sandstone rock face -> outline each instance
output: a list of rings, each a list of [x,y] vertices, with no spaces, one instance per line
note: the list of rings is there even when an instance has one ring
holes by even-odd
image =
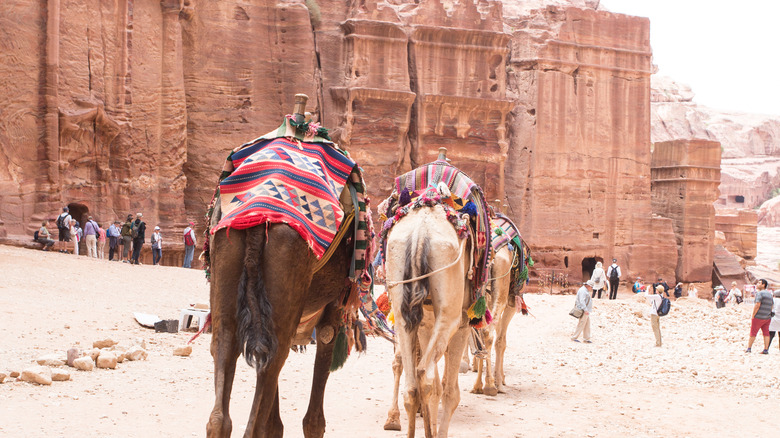
[[[26,369],[22,371],[20,378],[23,381],[34,383],[42,385],[51,385],[52,381],[52,376],[51,369],[47,366],[35,366]]]
[[[653,76],[652,91],[652,139],[654,143],[673,140],[702,139],[717,141],[723,146],[720,197],[717,206],[729,208],[755,208],[772,196],[772,190],[780,185],[780,131],[780,116],[727,112],[704,107],[693,102],[693,93],[689,86],[677,83],[670,78]]]
[[[757,220],[759,225],[771,227],[780,227],[780,196],[776,196],[767,201],[762,204],[757,213]]]
[[[94,369],[95,363],[93,359],[89,356],[85,356],[74,360],[72,365],[77,369],[83,371],[91,371]]]
[[[713,204],[717,198],[720,181],[720,144],[712,141],[698,140],[681,140],[654,144],[651,166],[653,213],[673,219],[678,245],[678,252],[676,272],[677,281],[688,283],[708,281],[711,277],[714,252],[715,210]]]
[[[309,109],[364,168],[371,196],[377,200],[391,191],[392,177],[434,158],[438,147],[448,147],[450,158],[482,186],[488,199],[507,199],[510,216],[519,224],[543,268],[553,266],[579,278],[593,260],[617,257],[626,275],[673,276],[676,249],[671,219],[653,216],[650,199],[650,77],[652,70],[648,20],[604,12],[597,0],[542,0],[530,2],[407,0],[248,2],[165,1],[157,2],[79,0],[40,2],[5,0],[0,7],[0,46],[5,47],[0,64],[0,145],[0,214],[9,235],[31,234],[41,219],[53,219],[64,204],[79,218],[90,213],[101,222],[142,210],[147,224],[160,224],[169,237],[178,235],[189,220],[199,222],[212,195],[223,161],[231,149],[276,127],[291,108],[295,92],[310,95]],[[163,255],[181,254],[175,245]],[[213,51],[214,40],[228,49]]]
[[[724,237],[723,245],[727,250],[748,261],[755,260],[757,253],[757,238],[758,216],[757,212],[753,210],[735,210],[717,209],[715,217],[715,230],[723,233]]]

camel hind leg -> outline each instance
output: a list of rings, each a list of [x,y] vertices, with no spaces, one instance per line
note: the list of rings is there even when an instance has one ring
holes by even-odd
[[[323,410],[324,394],[330,370],[337,331],[337,320],[340,313],[337,309],[335,303],[331,303],[325,310],[321,319],[317,326],[317,345],[309,407],[303,421],[303,429],[305,438],[320,438],[324,436],[326,423]],[[334,327],[334,337],[328,343],[324,342],[320,335],[325,327]]]
[[[496,331],[496,335],[495,348],[496,352],[495,367],[495,374],[496,388],[498,392],[503,393],[503,386],[506,385],[504,369],[504,359],[507,343],[507,333],[509,324],[516,313],[516,307],[513,305],[508,305],[505,308]]]
[[[486,350],[486,356],[484,360],[485,376],[485,385],[483,389],[483,395],[496,396],[498,392],[496,386],[494,375],[494,368],[492,367],[491,356],[493,348],[494,334],[494,327],[492,326],[483,331],[484,338],[483,339]]]
[[[397,345],[392,366],[394,376],[393,397],[391,408],[388,412],[386,421],[384,426],[384,430],[390,430],[399,431],[401,430],[400,417],[400,412],[398,406],[398,398],[400,382],[403,370],[403,364],[400,350]]]
[[[452,416],[460,401],[460,393],[458,381],[458,370],[460,363],[461,351],[466,348],[470,327],[466,326],[459,329],[450,341],[445,358],[445,368],[443,377],[442,406],[443,413],[441,422],[438,432],[438,436],[443,437],[448,437],[448,430]]]

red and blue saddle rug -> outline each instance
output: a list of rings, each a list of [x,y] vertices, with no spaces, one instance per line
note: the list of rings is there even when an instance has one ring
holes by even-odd
[[[221,181],[219,188],[223,217],[211,232],[224,228],[246,229],[266,222],[287,224],[298,232],[307,243],[317,258],[321,258],[333,241],[345,215],[338,200],[357,164],[331,143],[307,143],[283,137],[270,139],[262,138],[234,152],[228,159],[234,170]]]

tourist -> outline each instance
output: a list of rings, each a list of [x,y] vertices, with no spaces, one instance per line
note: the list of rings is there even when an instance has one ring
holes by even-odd
[[[632,292],[636,294],[640,293],[644,291],[645,287],[642,282],[641,277],[637,277],[635,282],[632,287]]]
[[[51,235],[47,228],[48,221],[43,220],[41,226],[38,232],[37,242],[44,244],[42,250],[47,251],[54,245],[55,241],[51,239]]]
[[[107,234],[109,241],[109,261],[113,260],[115,252],[119,253],[117,247],[119,244],[119,240],[121,237],[119,224],[121,223],[117,220],[116,220],[108,227]],[[117,261],[121,259],[120,257],[117,257]]]
[[[664,293],[666,294],[667,298],[670,297],[669,292],[670,286],[660,277],[659,277],[657,282],[652,284],[652,290],[656,290],[657,286],[661,285],[664,289]]]
[[[71,226],[72,218],[69,213],[69,207],[63,207],[62,212],[58,217],[56,224],[58,228],[58,237],[59,241],[68,242],[70,241],[70,230]],[[61,250],[61,252],[65,252],[65,250]]]
[[[132,243],[132,215],[127,215],[126,221],[123,225],[121,229],[120,235],[122,236],[122,243],[123,247],[122,254],[122,259],[124,263],[128,263],[130,259]]]
[[[160,228],[159,226],[155,226],[153,233],[151,237],[152,252],[153,256],[153,265],[157,265],[161,259],[161,240]]]
[[[194,222],[189,222],[189,226],[185,228],[183,234],[183,238],[185,246],[185,253],[183,267],[186,268],[191,268],[191,264],[193,260],[195,247],[197,243],[194,230]]]
[[[594,270],[590,279],[593,283],[593,297],[594,299],[598,293],[599,300],[603,291],[607,286],[606,275],[601,262],[597,262]]]
[[[774,304],[773,295],[767,290],[768,282],[764,279],[759,279],[756,284],[757,290],[754,307],[752,314],[750,334],[748,345],[745,353],[750,353],[758,331],[761,330],[764,340],[764,349],[761,354],[768,354],[769,342],[769,326],[771,319],[772,308]]]
[[[726,307],[726,302],[727,292],[722,285],[717,285],[714,290],[714,298],[715,304],[718,309]]]
[[[608,269],[607,273],[607,277],[609,280],[609,299],[612,300],[616,299],[619,283],[621,276],[621,272],[620,268],[617,263],[617,260],[613,258],[613,262]]]
[[[137,213],[135,221],[132,224],[132,240],[133,248],[131,264],[140,265],[139,258],[144,241],[145,237],[145,233],[146,225],[142,220],[142,213]]]
[[[698,298],[698,290],[693,283],[692,283],[688,285],[688,289],[687,292],[688,298]]]
[[[665,291],[662,285],[658,285],[653,289],[647,291],[646,296],[650,309],[649,308],[652,329],[654,334],[656,343],[655,346],[660,347],[662,346],[660,326],[660,318],[657,312],[658,309],[661,305],[662,301],[662,295]]]
[[[775,336],[780,330],[780,290],[776,290],[773,294],[773,313],[774,313],[771,317],[769,328],[770,337],[769,344],[767,347],[768,350],[771,346],[772,341]],[[780,338],[778,345],[780,348]]]
[[[87,250],[87,257],[97,258],[97,239],[99,236],[99,228],[98,224],[94,221],[92,216],[89,216],[86,224],[83,231],[84,233]]]
[[[683,289],[681,281],[680,283],[679,281],[675,287],[673,294],[675,298],[675,300],[679,299],[682,295],[682,293]]]
[[[734,305],[743,303],[742,293],[738,286],[736,281],[733,281],[727,297],[725,301]]]
[[[582,334],[585,343],[591,343],[590,318],[590,313],[592,309],[592,298],[587,288],[588,287],[594,288],[593,280],[589,280],[583,284],[576,294],[575,308],[582,310],[583,312],[579,319],[576,329],[571,338],[573,342],[579,342],[578,337]]]
[[[78,256],[79,254],[79,243],[81,240],[83,235],[80,226],[79,221],[71,220],[72,225],[70,230],[71,238],[74,244],[74,254]]]

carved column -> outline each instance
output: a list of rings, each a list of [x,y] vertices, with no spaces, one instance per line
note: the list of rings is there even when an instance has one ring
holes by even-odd
[[[162,34],[161,121],[158,180],[158,215],[161,223],[168,227],[184,227],[186,221],[184,203],[184,190],[186,186],[186,177],[183,172],[183,166],[187,159],[187,115],[184,85],[182,49],[182,31],[179,15],[183,7],[183,0],[161,0],[163,25]]]

